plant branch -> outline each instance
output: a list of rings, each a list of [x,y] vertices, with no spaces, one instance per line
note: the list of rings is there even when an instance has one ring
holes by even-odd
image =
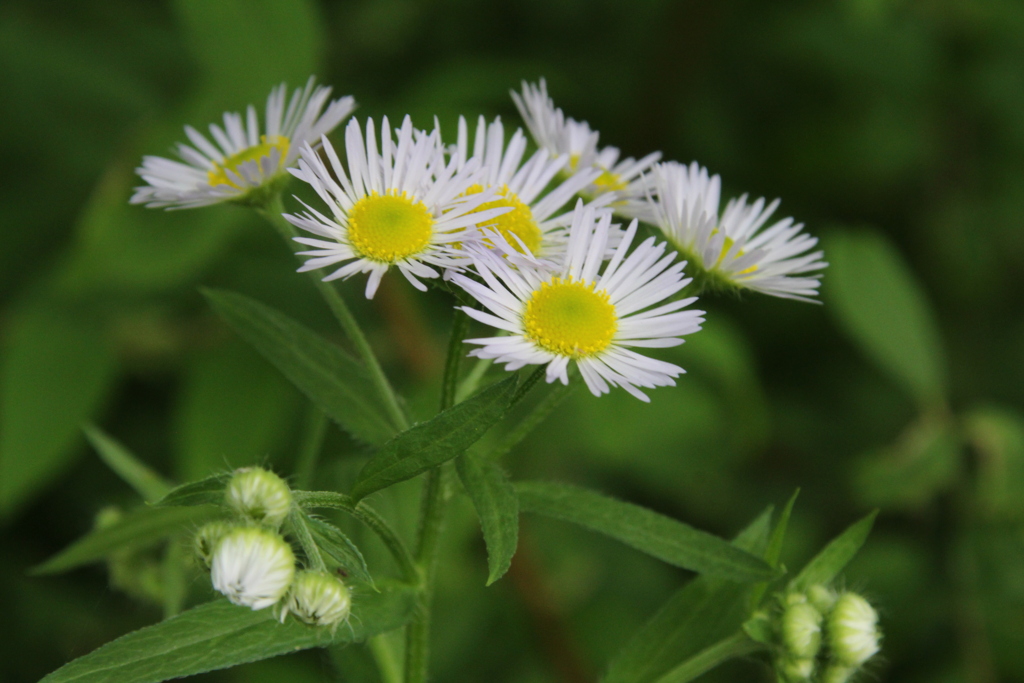
[[[355,347],[358,355],[366,367],[391,419],[400,431],[408,428],[409,422],[394,392],[358,322],[341,295],[330,282],[324,282],[315,272],[310,272],[313,281],[349,339]],[[276,194],[269,198],[264,205],[257,208],[258,212],[274,227],[291,248],[294,238],[297,234],[296,229],[282,216],[284,209],[280,194]]]

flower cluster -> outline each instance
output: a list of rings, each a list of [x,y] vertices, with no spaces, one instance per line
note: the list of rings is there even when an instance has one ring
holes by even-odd
[[[720,179],[695,163],[661,162],[660,152],[623,160],[617,147],[599,146],[599,133],[556,107],[543,80],[511,94],[538,149],[527,156],[528,136],[516,129],[507,140],[502,121],[479,118],[471,146],[469,125],[460,117],[455,144],[445,144],[438,125],[431,131],[417,130],[407,116],[397,128],[383,120],[349,121],[340,151],[325,136],[354,108],[351,97],[334,101],[321,116],[328,89],[298,91],[284,112],[284,87],[273,92],[267,105],[266,135],[260,136],[255,110],[250,108],[246,124],[238,114],[225,115],[225,127],[210,126],[219,149],[189,127],[186,131],[195,146],[178,149],[185,163],[147,157],[139,173],[147,182],[132,200],[153,206],[188,207],[224,200],[258,204],[268,192],[279,193],[288,173],[309,185],[323,203],[282,217],[302,233],[293,239],[304,247],[302,271],[326,270],[325,281],[366,273],[365,296],[372,299],[385,275],[394,268],[421,291],[427,280],[444,278],[477,301],[462,309],[474,319],[498,330],[498,335],[467,340],[476,356],[503,364],[510,372],[526,365],[545,365],[547,381],[569,382],[570,370],[577,371],[595,396],[617,386],[646,401],[642,389],[673,385],[683,368],[645,355],[636,349],[673,347],[701,327],[703,311],[688,308],[702,288],[748,290],[813,302],[824,263],[812,237],[789,218],[767,225],[779,201],[734,199],[719,213]],[[667,240],[637,238],[639,220],[649,224]],[[633,220],[625,227],[612,221],[615,214]]]
[[[815,585],[805,592],[792,592],[780,597],[781,609],[776,621],[778,645],[776,660],[776,667],[780,680],[786,683],[846,683],[879,651],[881,635],[876,611],[861,595],[847,591],[838,593],[824,586]]]
[[[279,605],[281,622],[291,613],[307,624],[333,627],[347,619],[351,606],[350,590],[338,577],[323,571],[297,569],[295,555],[290,544],[279,530],[292,508],[292,495],[287,483],[273,473],[258,467],[236,469],[225,490],[225,505],[236,514],[234,521],[211,521],[196,532],[194,544],[197,556],[210,568],[212,586],[235,604],[258,610]]]

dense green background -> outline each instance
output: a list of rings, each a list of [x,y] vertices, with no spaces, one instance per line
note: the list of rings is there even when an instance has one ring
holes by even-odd
[[[142,153],[164,154],[187,122],[198,126],[264,97],[281,79],[298,86],[311,73],[360,101],[359,117],[409,114],[425,128],[436,114],[450,132],[459,113],[518,119],[507,90],[544,75],[557,104],[601,131],[603,141],[636,156],[661,148],[669,159],[698,160],[723,176],[727,192],[784,197],[783,209],[824,239],[827,261],[822,307],[754,296],[706,301],[707,329],[667,355],[690,370],[676,389],[659,389],[648,407],[620,392],[599,400],[581,392],[506,461],[513,475],[581,482],[729,536],[764,507],[803,487],[785,557],[794,565],[872,506],[884,509],[875,532],[845,578],[879,605],[886,634],[883,660],[873,666],[877,680],[983,682],[1024,678],[1024,32],[1024,5],[1010,0],[923,0],[614,2],[603,0],[289,2],[285,0],[94,1],[6,0],[0,8],[0,80],[3,84],[0,204],[0,680],[29,682],[122,633],[160,618],[160,609],[113,589],[102,566],[59,577],[29,578],[26,571],[88,530],[101,507],[140,502],[85,446],[78,424],[93,419],[168,477],[183,480],[229,466],[266,461],[288,474],[304,409],[297,391],[218,322],[196,292],[199,284],[242,290],[335,337],[329,315],[270,229],[239,207],[165,213],[126,205]],[[608,540],[556,523],[526,517],[518,559],[510,575],[487,590],[484,552],[471,506],[463,498],[454,509],[440,579],[434,669],[437,681],[592,681],[617,648],[688,576]],[[449,309],[446,300],[395,283],[366,305],[357,281],[345,286],[400,387],[426,415],[435,402]],[[351,650],[340,664],[353,678],[338,676],[329,653],[307,653],[204,677],[211,681],[352,681],[366,661]],[[347,487],[361,453],[339,433],[332,433],[319,486]],[[416,510],[415,483],[379,495],[378,505],[411,527]],[[707,680],[769,680],[762,664],[739,662]],[[197,577],[192,599],[207,590]]]

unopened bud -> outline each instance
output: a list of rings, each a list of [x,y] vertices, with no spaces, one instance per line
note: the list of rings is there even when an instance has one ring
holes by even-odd
[[[858,594],[847,592],[839,596],[828,618],[827,626],[828,644],[835,660],[842,666],[854,668],[858,667],[878,652],[880,635],[877,623],[877,613],[865,599]]]
[[[217,544],[211,562],[211,579],[214,588],[228,598],[231,602],[257,610],[272,606],[280,600],[288,590],[295,573],[295,558],[290,545],[277,533],[259,527],[240,527],[227,532]]]
[[[225,499],[228,506],[250,521],[278,529],[289,513],[292,501],[292,495],[287,483],[274,473],[258,467],[240,468],[235,471],[225,490]]]
[[[808,602],[792,604],[785,608],[781,623],[782,641],[788,655],[795,659],[813,659],[818,653],[821,643],[821,629],[823,617],[815,607]]]
[[[828,614],[836,602],[837,596],[836,591],[819,584],[810,587],[807,591],[807,597],[809,602],[822,614]]]
[[[778,665],[781,678],[788,683],[806,683],[811,680],[815,666],[815,661],[813,658],[803,659],[796,659],[784,658]]]
[[[296,576],[287,600],[280,616],[282,623],[289,612],[296,615],[299,619],[309,624],[320,626],[334,626],[348,618],[351,607],[351,598],[349,589],[339,578],[325,572],[307,570],[299,572]]]
[[[203,562],[205,566],[209,567],[215,550],[218,543],[224,535],[232,529],[232,525],[224,521],[215,521],[207,524],[202,527],[196,532],[193,545],[196,555]]]
[[[857,667],[850,667],[832,663],[827,666],[823,671],[820,677],[820,683],[846,683],[852,678],[853,674],[857,671]]]

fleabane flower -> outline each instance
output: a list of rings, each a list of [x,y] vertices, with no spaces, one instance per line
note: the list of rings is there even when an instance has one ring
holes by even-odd
[[[568,383],[568,363],[575,362],[590,391],[598,396],[608,392],[610,386],[619,386],[644,402],[650,399],[639,389],[675,385],[674,378],[684,372],[681,367],[636,353],[633,348],[671,347],[682,343],[682,336],[700,330],[704,311],[681,310],[693,302],[695,297],[663,303],[691,281],[683,275],[684,262],[675,262],[676,254],[666,252],[666,245],[649,238],[629,253],[638,222],[631,222],[607,265],[603,265],[611,228],[611,211],[585,207],[580,199],[575,210],[566,253],[556,270],[514,250],[496,232],[489,233],[499,250],[473,246],[475,268],[481,282],[463,274],[452,274],[452,280],[479,301],[486,310],[462,307],[470,317],[507,333],[503,336],[465,340],[480,347],[469,355],[494,359],[511,371],[532,364],[546,364],[546,380]]]
[[[548,185],[568,165],[569,155],[561,154],[553,157],[544,150],[538,150],[524,164],[523,159],[526,149],[526,138],[521,129],[515,131],[506,145],[503,126],[499,117],[488,125],[482,115],[478,121],[471,155],[467,123],[463,117],[459,119],[458,140],[452,152],[460,168],[475,162],[483,169],[479,183],[468,188],[470,193],[492,188],[499,196],[480,208],[508,207],[510,211],[494,218],[491,228],[497,230],[507,242],[521,252],[527,251],[538,258],[557,259],[565,250],[568,240],[567,226],[572,222],[572,210],[557,213],[579,192],[601,175],[598,169],[584,169],[563,179],[548,192],[544,192]],[[595,205],[606,204],[605,200],[597,199]]]
[[[235,604],[258,610],[275,605],[287,592],[295,572],[295,557],[290,545],[277,533],[260,527],[237,527],[221,537],[216,546],[211,562],[211,580],[214,588]]]
[[[538,146],[554,156],[569,154],[569,171],[574,172],[591,168],[597,168],[599,173],[584,189],[585,195],[596,196],[613,192],[616,199],[622,200],[643,196],[645,187],[643,174],[662,157],[660,152],[653,152],[638,160],[631,157],[620,159],[620,150],[614,146],[599,147],[599,132],[593,130],[588,123],[565,116],[561,109],[556,107],[548,94],[545,80],[541,79],[537,85],[524,82],[522,93],[511,92],[513,100]]]
[[[766,226],[781,201],[777,199],[769,204],[762,197],[751,203],[745,195],[729,201],[723,212],[719,214],[721,183],[718,175],[710,176],[707,170],[695,162],[686,166],[673,161],[654,165],[648,181],[649,196],[642,201],[630,201],[626,212],[656,225],[685,258],[689,259],[709,285],[723,289],[743,288],[778,297],[814,302],[820,283],[820,270],[826,267],[822,251],[811,251],[818,239],[803,232],[803,225],[788,217]]]
[[[384,274],[394,266],[419,290],[427,289],[419,279],[438,277],[444,269],[457,268],[469,262],[461,248],[481,238],[477,227],[511,210],[506,207],[480,208],[496,196],[493,190],[466,194],[471,185],[479,182],[480,169],[475,160],[459,169],[455,159],[446,162],[438,130],[428,133],[415,130],[408,116],[395,132],[384,117],[379,150],[373,120],[367,120],[365,143],[360,125],[354,118],[346,127],[345,140],[348,168],[346,172],[333,146],[325,138],[322,143],[327,163],[307,144],[293,175],[310,184],[329,209],[326,214],[307,206],[304,213],[283,216],[295,226],[316,235],[295,240],[314,249],[298,253],[309,258],[299,272],[339,265],[324,281],[350,277],[357,273],[369,273],[365,296],[372,299]]]
[[[303,146],[309,143],[315,144],[353,111],[356,102],[349,96],[328,102],[332,88],[323,86],[315,88],[312,76],[304,88],[298,89],[288,99],[286,85],[282,84],[273,90],[267,100],[264,122],[262,128],[255,107],[249,105],[244,120],[241,114],[230,112],[223,115],[223,127],[213,124],[208,127],[212,141],[191,126],[184,127],[192,146],[179,142],[176,151],[181,161],[147,155],[136,172],[148,184],[137,188],[130,202],[151,207],[194,208],[230,200],[241,201],[260,188],[268,187],[287,178],[285,171],[295,163]]]

